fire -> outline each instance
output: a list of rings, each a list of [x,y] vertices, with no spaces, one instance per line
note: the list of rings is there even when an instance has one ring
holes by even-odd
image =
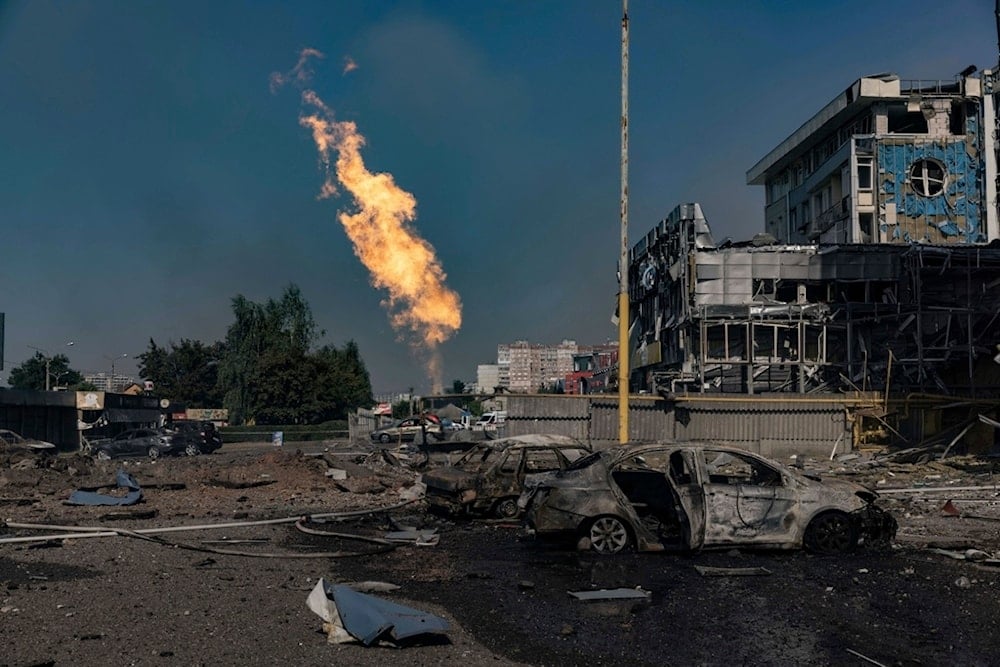
[[[373,286],[389,292],[382,304],[387,307],[392,325],[426,353],[428,369],[435,391],[441,391],[442,379],[439,346],[458,331],[462,322],[460,296],[445,284],[446,275],[432,245],[417,234],[412,224],[416,217],[416,199],[412,194],[399,187],[390,173],[372,173],[366,166],[360,152],[366,143],[354,122],[336,120],[332,111],[313,90],[303,90],[302,101],[312,112],[300,115],[300,124],[311,131],[327,175],[318,196],[324,199],[338,194],[341,188],[351,195],[357,212],[339,212],[338,217],[352,243],[355,254],[369,271]],[[303,71],[304,61],[300,59],[295,71]]]

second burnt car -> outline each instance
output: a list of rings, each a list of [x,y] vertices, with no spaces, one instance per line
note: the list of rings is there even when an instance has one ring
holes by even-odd
[[[478,442],[466,452],[452,465],[435,468],[423,474],[422,479],[427,488],[426,499],[431,507],[455,515],[480,515],[491,514],[499,518],[512,518],[518,515],[517,499],[523,490],[524,480],[528,474],[566,469],[575,461],[590,453],[590,447],[569,436],[532,434]]]
[[[625,446],[592,454],[565,470],[529,477],[518,503],[525,512],[526,525],[538,536],[572,535],[580,545],[601,553],[616,553],[632,548],[649,551],[745,547],[793,549],[803,547],[818,554],[851,551],[858,543],[888,544],[895,535],[896,520],[875,504],[877,493],[845,480],[825,479],[791,469],[745,450],[703,443],[660,443]]]

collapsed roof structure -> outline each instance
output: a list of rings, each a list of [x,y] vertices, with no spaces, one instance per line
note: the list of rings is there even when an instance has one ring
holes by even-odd
[[[890,74],[859,78],[747,172],[747,183],[766,188],[765,232],[744,243],[716,242],[699,204],[679,205],[630,250],[631,389],[665,395],[719,393],[752,394],[862,392],[988,397],[1000,395],[1000,227],[997,207],[996,74],[968,68],[952,82],[904,81]]]

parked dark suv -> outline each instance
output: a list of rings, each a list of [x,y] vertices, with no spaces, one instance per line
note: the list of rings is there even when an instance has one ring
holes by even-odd
[[[189,447],[185,447],[185,452],[190,455],[211,453],[219,449],[222,445],[222,438],[212,421],[175,421],[169,426],[170,430],[189,441],[188,445],[193,445],[193,449]]]
[[[110,439],[99,440],[91,443],[91,450],[97,459],[104,460],[120,457],[147,456],[154,461],[162,455],[179,455],[185,453],[186,440],[174,433],[159,429],[142,428],[125,431]]]

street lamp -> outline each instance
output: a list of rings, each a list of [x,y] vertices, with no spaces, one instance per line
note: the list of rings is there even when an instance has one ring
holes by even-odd
[[[128,357],[128,353],[123,353],[119,355],[114,357],[103,355],[105,359],[111,361],[111,374],[109,379],[108,388],[108,392],[113,392],[114,388],[115,374],[115,365],[118,360],[124,358]]]
[[[42,353],[45,364],[45,391],[50,391],[50,365],[53,357],[45,350],[40,348],[28,345],[28,347]],[[70,341],[66,343],[67,347],[73,346],[76,342]],[[63,372],[60,376],[64,374]]]

